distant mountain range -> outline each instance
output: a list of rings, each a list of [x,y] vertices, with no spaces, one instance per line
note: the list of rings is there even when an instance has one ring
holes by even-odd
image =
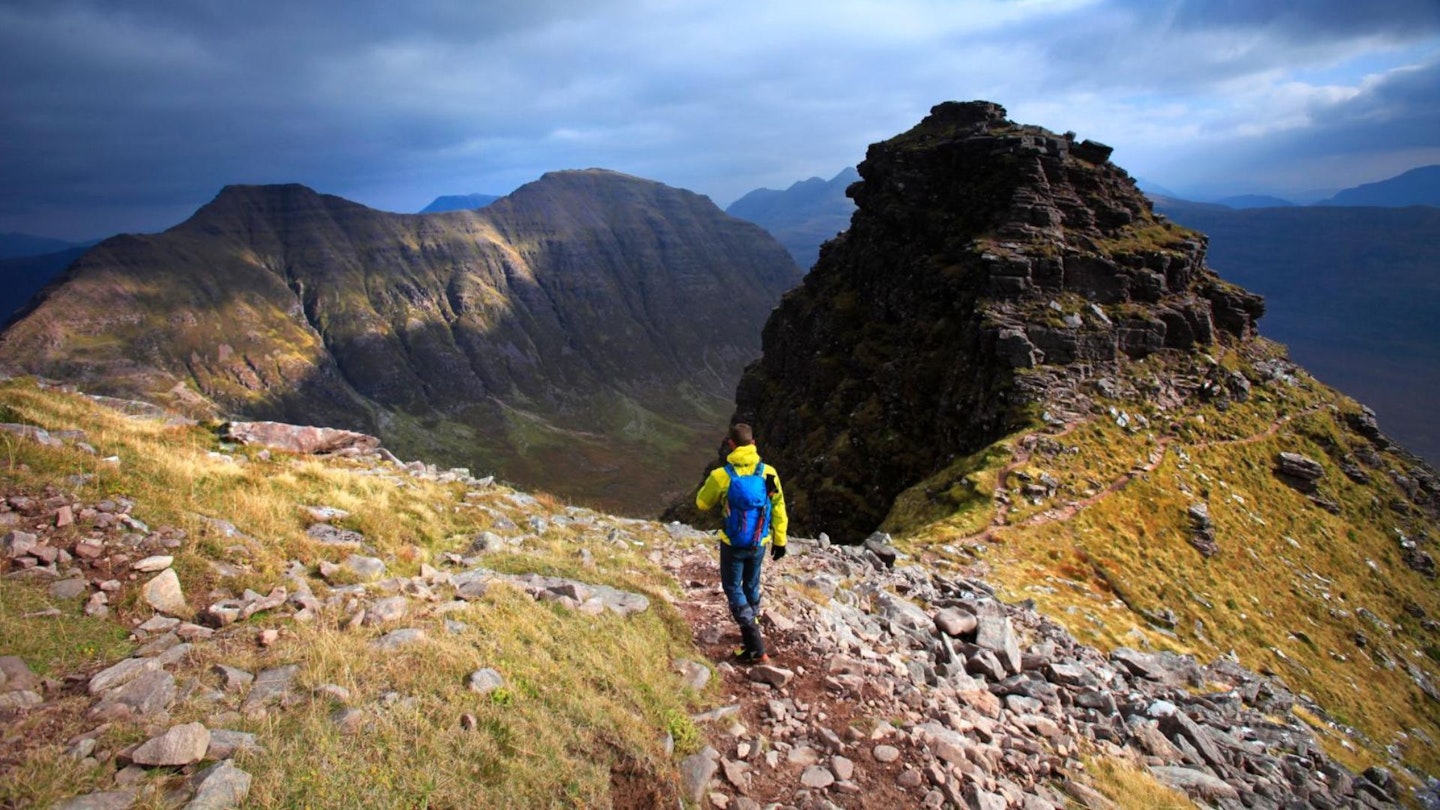
[[[1263,208],[1274,207],[1288,207],[1297,205],[1293,202],[1277,197],[1266,195],[1238,195],[1214,200],[1215,204],[1235,209]]]
[[[189,220],[161,234],[111,238],[82,256],[30,311],[0,335],[0,362],[6,369],[73,381],[90,391],[157,401],[201,415],[228,415],[350,428],[380,435],[395,451],[500,474],[508,480],[633,513],[652,512],[693,475],[695,458],[712,452],[742,368],[758,356],[762,320],[802,275],[782,246],[754,224],[727,216],[706,197],[612,171],[553,172],[483,209],[420,215],[388,214],[296,185],[228,187]]]
[[[1343,190],[1330,199],[1316,203],[1325,206],[1367,206],[1400,207],[1417,205],[1440,206],[1440,164],[1414,168],[1390,179]]]
[[[473,210],[483,208],[500,199],[500,195],[473,193],[462,195],[447,195],[438,197],[419,212],[422,213],[434,213],[461,210]]]
[[[828,181],[815,177],[795,183],[783,191],[762,188],[751,191],[730,205],[725,211],[730,215],[756,223],[770,231],[787,249],[800,267],[809,268],[817,259],[820,245],[848,227],[855,205],[845,194],[846,188],[860,178],[854,166],[843,170]]]
[[[78,247],[96,244],[94,241],[82,243],[18,233],[0,233],[0,259],[5,259],[34,256],[58,252]]]

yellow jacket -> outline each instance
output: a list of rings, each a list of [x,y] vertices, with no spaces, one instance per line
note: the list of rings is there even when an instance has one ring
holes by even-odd
[[[767,463],[764,473],[767,480],[773,480],[774,490],[770,497],[772,502],[771,534],[761,539],[761,546],[772,540],[776,546],[786,546],[788,519],[778,473]],[[697,494],[695,501],[697,507],[703,511],[708,511],[718,503],[725,504],[725,497],[729,489],[730,479],[726,469],[722,466],[712,470]],[[751,474],[761,459],[754,444],[737,447],[725,459],[741,475]],[[721,541],[729,544],[729,539],[721,532]]]

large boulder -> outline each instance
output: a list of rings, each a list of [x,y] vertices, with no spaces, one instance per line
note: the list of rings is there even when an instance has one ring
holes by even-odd
[[[267,421],[241,422],[232,421],[224,424],[221,429],[221,438],[245,445],[256,445],[301,454],[326,454],[344,451],[367,453],[376,451],[380,446],[380,438],[353,431],[322,427],[302,426]]]

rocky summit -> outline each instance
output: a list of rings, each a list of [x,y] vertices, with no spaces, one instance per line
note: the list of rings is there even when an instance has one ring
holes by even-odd
[[[998,104],[942,103],[913,130],[871,147],[849,192],[858,207],[849,230],[828,244],[801,288],[788,295],[764,329],[764,359],[746,372],[737,392],[737,419],[762,424],[766,450],[792,481],[799,524],[859,540],[880,524],[898,493],[1012,431],[1037,410],[1074,410],[1074,389],[1115,366],[1166,350],[1199,353],[1222,341],[1239,342],[1253,337],[1263,300],[1221,280],[1204,266],[1205,238],[1162,221],[1103,145],[1009,122]]]
[[[395,449],[497,472],[509,478],[636,512],[663,503],[668,469],[705,428],[705,447],[743,366],[758,356],[758,328],[781,294],[801,277],[782,247],[756,226],[726,216],[703,196],[613,172],[593,170],[551,173],[483,209],[422,215],[387,214],[297,185],[228,187],[186,222],[160,235],[114,237],[87,253],[0,340],[0,365],[78,383],[93,393],[151,400],[197,416],[232,416],[354,429],[382,436]]]

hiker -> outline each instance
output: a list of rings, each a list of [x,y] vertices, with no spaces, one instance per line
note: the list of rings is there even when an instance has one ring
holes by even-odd
[[[776,562],[785,556],[788,520],[778,474],[773,467],[762,462],[755,446],[751,425],[738,423],[731,426],[724,448],[728,450],[723,465],[712,470],[694,499],[698,508],[707,512],[719,502],[723,505],[725,527],[720,536],[720,564],[721,582],[732,616],[739,625],[744,646],[736,655],[741,661],[752,663],[767,661],[768,657],[757,620],[760,612],[761,569],[767,543]]]

